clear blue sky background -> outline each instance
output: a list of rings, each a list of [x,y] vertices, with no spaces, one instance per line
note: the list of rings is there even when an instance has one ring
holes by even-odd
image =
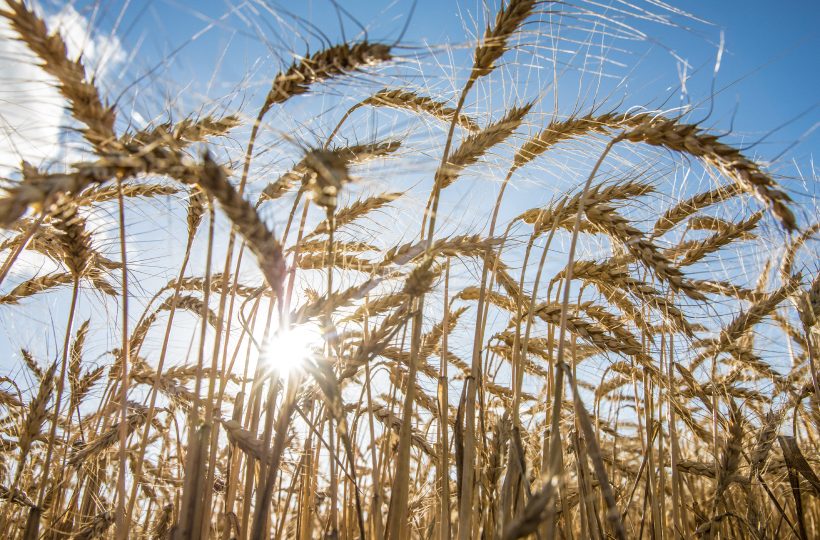
[[[712,24],[676,19],[692,28],[687,31],[655,24],[641,26],[659,45],[641,60],[635,76],[646,80],[647,98],[659,99],[668,85],[675,83],[676,61],[665,48],[673,50],[701,71],[690,84],[690,93],[696,101],[707,98],[721,29],[725,37],[725,53],[715,85],[720,92],[715,104],[715,122],[725,128],[730,124],[751,141],[786,122],[790,123],[755,150],[764,158],[773,158],[788,144],[806,136],[794,154],[806,160],[818,148],[819,134],[806,135],[818,121],[820,66],[817,53],[820,48],[820,2],[812,0],[769,1],[765,0],[692,0],[673,4]],[[184,80],[207,82],[212,76],[214,63],[221,62],[219,77],[226,85],[235,85],[260,56],[283,55],[290,48],[299,49],[298,41],[284,34],[264,5],[281,12],[289,11],[318,27],[334,44],[342,39],[337,11],[329,0],[277,3],[268,2],[243,4],[235,1],[148,0],[130,3],[116,32],[128,50],[140,49],[140,59],[128,67],[146,69],[184,45],[174,56],[174,73],[183,73]],[[484,21],[481,1],[418,0],[403,42],[411,45],[465,43],[469,38],[464,29],[473,29]],[[412,6],[411,1],[386,2],[362,0],[340,2],[357,21],[368,28],[370,38],[391,41],[401,33]],[[104,2],[97,13],[100,28],[110,28],[120,14],[118,6]],[[348,39],[357,33],[354,21],[343,16]],[[95,4],[79,2],[76,8],[89,14]],[[249,21],[254,10],[261,15],[258,29]],[[220,94],[218,85],[211,89],[212,97]],[[636,5],[658,11],[640,0]],[[618,7],[618,1],[600,2]],[[318,47],[318,40],[312,39],[313,51]],[[215,26],[200,34],[212,22]],[[276,60],[266,68],[278,65]]]

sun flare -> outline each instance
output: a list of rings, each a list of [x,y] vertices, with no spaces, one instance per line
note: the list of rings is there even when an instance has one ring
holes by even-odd
[[[318,329],[307,325],[303,325],[276,333],[270,340],[264,354],[265,361],[269,368],[283,376],[300,367],[314,354],[314,350],[321,345],[322,339]]]

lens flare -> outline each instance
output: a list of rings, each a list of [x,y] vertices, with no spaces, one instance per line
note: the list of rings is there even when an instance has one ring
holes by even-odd
[[[279,332],[270,339],[265,355],[265,360],[270,369],[279,373],[284,376],[303,365],[314,353],[315,349],[321,345],[321,336],[318,329],[303,325]]]

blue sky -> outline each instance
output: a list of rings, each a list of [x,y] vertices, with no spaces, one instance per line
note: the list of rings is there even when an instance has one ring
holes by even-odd
[[[689,29],[636,22],[657,44],[647,53],[648,44],[639,45],[639,66],[631,76],[648,81],[644,89],[651,98],[660,98],[669,84],[677,82],[678,58],[687,60],[696,73],[687,85],[693,100],[699,101],[708,98],[719,41],[723,31],[725,50],[715,84],[719,93],[714,106],[716,122],[723,127],[731,125],[751,141],[788,122],[787,126],[771,137],[759,148],[764,157],[773,158],[788,144],[807,134],[820,117],[817,112],[820,65],[816,52],[820,43],[820,2],[798,0],[776,4],[763,0],[739,1],[694,0],[675,4],[708,24],[680,17],[672,18]],[[174,72],[182,73],[185,81],[209,82],[213,74],[212,67],[217,63],[222,67],[216,85],[209,90],[214,96],[219,94],[218,80],[233,86],[262,57],[274,55],[287,59],[289,48],[298,53],[305,50],[305,44],[292,36],[272,15],[272,11],[291,12],[321,30],[333,44],[343,39],[338,17],[342,18],[346,37],[357,36],[357,22],[366,27],[371,40],[393,41],[402,31],[413,6],[410,1],[384,2],[356,0],[341,2],[350,17],[344,15],[328,0],[287,3],[222,1],[150,0],[130,3],[123,14],[116,3],[76,3],[78,11],[91,14],[96,7],[100,27],[108,29],[122,15],[117,34],[127,49],[140,51],[140,58],[129,66],[132,75],[174,55]],[[483,25],[482,2],[418,0],[402,42],[417,47],[467,43],[474,28]],[[796,155],[806,158],[819,146],[817,133],[808,136],[796,150]],[[663,12],[645,2],[635,3],[638,7]],[[312,51],[320,47],[317,39],[308,40]],[[275,60],[264,67],[268,71],[281,64]],[[621,2],[604,2],[617,10]]]

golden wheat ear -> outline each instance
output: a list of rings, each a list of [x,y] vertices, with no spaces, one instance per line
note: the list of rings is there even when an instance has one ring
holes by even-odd
[[[0,15],[6,18],[19,37],[41,61],[41,68],[58,81],[58,90],[69,101],[72,116],[85,125],[84,134],[97,150],[102,150],[115,139],[114,127],[115,119],[115,110],[103,102],[93,80],[88,77],[82,61],[69,59],[65,41],[58,33],[49,33],[46,23],[31,9],[27,8],[23,1],[7,0],[8,9],[0,9]]]
[[[303,94],[309,91],[311,85],[372,65],[391,60],[391,47],[388,45],[363,41],[358,43],[352,44],[345,43],[322,50],[291,65],[288,70],[275,76],[270,90],[261,109],[260,118],[275,104],[280,104],[295,96]]]
[[[759,165],[742,154],[739,150],[720,141],[719,137],[706,133],[697,125],[681,123],[673,119],[661,117],[648,118],[642,124],[627,131],[624,135],[625,139],[634,142],[641,142],[697,157],[721,171],[734,181],[742,190],[752,195],[768,207],[786,230],[794,231],[798,228],[794,215],[790,209],[791,199],[769,175],[762,171]]]

